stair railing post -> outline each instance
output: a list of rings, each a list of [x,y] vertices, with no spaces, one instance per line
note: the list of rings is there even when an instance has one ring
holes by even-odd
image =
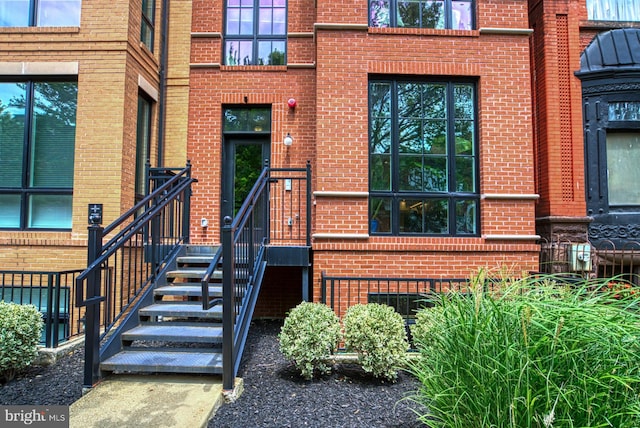
[[[85,352],[84,375],[84,388],[91,388],[99,378],[99,369],[100,359],[99,346],[100,324],[100,301],[93,301],[87,305],[85,316]],[[88,265],[90,266],[99,256],[102,250],[103,227],[98,224],[91,224],[88,228]],[[98,265],[87,277],[87,282],[86,301],[101,295],[100,287],[101,283],[101,269]]]
[[[226,215],[223,220],[222,232],[223,284],[223,308],[222,312],[223,324],[223,390],[232,390],[234,386],[235,375],[234,370],[234,335],[235,313],[235,261],[233,239],[232,217]]]
[[[192,191],[190,186],[184,190],[184,206],[182,224],[182,235],[183,243],[189,243],[190,239],[190,217],[191,209],[190,205]],[[191,166],[190,161],[187,161],[187,178],[191,178]]]

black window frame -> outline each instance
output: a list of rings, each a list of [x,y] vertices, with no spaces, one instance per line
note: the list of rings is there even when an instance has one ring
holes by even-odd
[[[136,134],[136,164],[134,185],[135,203],[143,199],[147,192],[147,178],[148,174],[147,167],[150,163],[152,134],[154,107],[154,101],[145,92],[140,90],[138,94]],[[146,117],[141,115],[143,106],[146,108],[145,113],[147,113]]]
[[[419,26],[413,26],[405,25],[398,20],[398,0],[369,0],[368,5],[368,18],[369,26],[375,28],[385,27],[392,28],[411,28],[434,29],[442,30],[447,29],[453,29],[453,1],[462,1],[470,4],[471,17],[470,28],[464,30],[472,30],[476,28],[476,0],[441,0],[444,4],[444,27],[442,28],[428,26],[422,25],[422,21]],[[388,10],[389,20],[389,25],[374,25],[372,9],[374,3],[381,3],[384,2],[388,2],[389,4]],[[430,0],[417,0],[420,4],[427,3],[434,3]]]
[[[369,159],[369,234],[379,236],[394,236],[409,237],[422,236],[445,237],[481,237],[480,218],[481,205],[480,200],[480,183],[479,168],[480,164],[478,111],[479,107],[478,96],[478,85],[476,79],[440,79],[436,78],[430,79],[382,76],[371,76],[369,80],[369,105],[368,109],[369,137],[368,153]],[[400,181],[399,122],[397,101],[398,83],[405,83],[442,84],[446,85],[447,108],[451,111],[455,108],[453,101],[453,94],[455,85],[471,85],[473,89],[474,104],[473,121],[473,174],[472,178],[475,188],[473,192],[461,192],[455,191],[456,181],[455,156],[455,116],[447,113],[447,153],[446,157],[447,173],[447,192],[416,192],[400,190]],[[392,95],[391,116],[391,189],[387,191],[372,189],[371,184],[372,159],[371,140],[372,130],[371,85],[377,83],[388,83],[392,85],[392,94],[395,94],[395,103]],[[408,199],[436,200],[447,199],[447,233],[412,232],[404,230],[405,226],[401,226],[401,204]],[[474,224],[474,233],[461,233],[457,231],[456,203],[463,201],[474,201],[475,209],[472,213]],[[373,203],[374,199],[378,204],[382,198],[391,201],[391,215],[389,231],[378,231],[374,225],[375,216],[378,209]]]
[[[260,35],[259,30],[260,0],[253,0],[253,29],[251,34],[227,34],[227,28],[229,12],[228,0],[226,0],[225,4],[223,21],[224,29],[223,52],[223,64],[230,66],[240,66],[245,65],[254,66],[263,65],[272,66],[287,65],[287,46],[288,38],[287,34],[288,22],[288,0],[285,1],[285,30],[283,34],[272,34]],[[230,64],[228,60],[227,42],[245,42],[249,40],[252,44],[252,58],[250,63],[242,63]],[[282,61],[277,64],[258,63],[259,59],[259,48],[260,42],[283,42],[284,46]]]
[[[76,97],[75,122],[77,126],[78,90],[77,76],[68,76],[56,77],[48,76],[41,78],[36,76],[29,79],[10,77],[0,79],[0,83],[25,83],[26,87],[24,130],[22,145],[22,162],[20,174],[21,187],[4,187],[0,181],[0,195],[20,195],[20,215],[18,227],[6,227],[0,226],[0,230],[21,231],[71,231],[72,225],[66,228],[42,227],[29,227],[29,203],[30,197],[35,195],[50,196],[72,196],[75,183],[70,187],[36,187],[29,184],[33,173],[31,166],[31,150],[34,143],[34,138],[32,129],[33,123],[34,99],[34,85],[40,83],[76,83]],[[74,154],[75,152],[75,135],[74,137]]]

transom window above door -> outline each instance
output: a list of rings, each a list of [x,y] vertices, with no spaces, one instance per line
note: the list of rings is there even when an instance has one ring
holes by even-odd
[[[472,30],[474,25],[474,5],[472,0],[410,0],[406,1],[396,0],[369,0],[369,26],[374,27],[432,28],[437,29],[453,29]]]
[[[226,4],[225,27],[224,60],[225,65],[284,65],[286,61],[287,13],[287,0],[227,0]]]

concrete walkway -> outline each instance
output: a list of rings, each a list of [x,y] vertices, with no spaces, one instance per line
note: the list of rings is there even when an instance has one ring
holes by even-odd
[[[77,401],[70,406],[70,428],[85,428],[94,427],[107,428],[152,427],[191,428],[206,427],[209,420],[226,400],[231,401],[242,392],[242,380],[237,378],[234,392],[227,398],[223,392],[221,378],[217,376],[177,375],[117,375],[103,380]]]

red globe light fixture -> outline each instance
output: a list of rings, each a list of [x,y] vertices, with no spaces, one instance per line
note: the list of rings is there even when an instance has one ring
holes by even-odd
[[[287,102],[289,108],[291,109],[295,109],[297,105],[297,100],[296,102],[295,98],[290,98]]]

